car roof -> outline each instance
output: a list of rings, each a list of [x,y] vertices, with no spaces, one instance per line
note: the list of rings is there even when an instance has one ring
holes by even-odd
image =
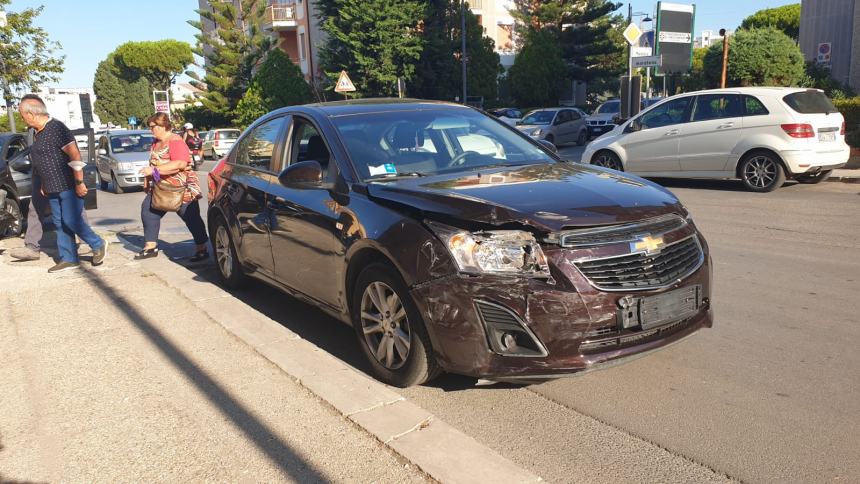
[[[412,111],[419,109],[448,109],[452,111],[465,110],[473,110],[474,108],[454,103],[439,101],[412,99],[385,98],[367,98],[361,99],[310,104],[281,108],[273,113],[288,112],[311,112],[328,117],[335,117],[359,114],[365,114],[387,112]]]
[[[211,132],[218,131],[241,131],[240,129],[236,128],[217,128],[206,131],[208,132],[213,131]]]
[[[151,134],[151,130],[111,130],[103,133],[102,132],[102,136],[123,136],[134,135]]]

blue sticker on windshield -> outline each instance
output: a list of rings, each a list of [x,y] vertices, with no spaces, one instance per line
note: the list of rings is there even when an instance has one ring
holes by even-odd
[[[394,165],[395,164],[388,163],[384,165],[385,173],[391,173],[393,174],[397,173],[396,169]]]

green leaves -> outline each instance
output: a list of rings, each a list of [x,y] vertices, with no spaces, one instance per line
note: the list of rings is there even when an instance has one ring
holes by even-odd
[[[778,29],[793,39],[798,40],[801,12],[801,5],[797,3],[774,8],[760,10],[754,14],[744,19],[741,25],[741,29],[747,29],[771,27]]]
[[[142,77],[147,80],[152,87],[158,90],[167,90],[179,74],[183,73],[187,66],[194,62],[190,45],[185,42],[168,39],[169,40],[134,42],[128,42],[119,46],[114,52],[117,64],[123,72],[123,76],[129,79],[134,80]]]
[[[557,104],[561,90],[567,71],[567,67],[562,57],[562,53],[554,33],[549,30],[531,30],[527,35],[521,50],[509,72],[511,93],[518,105],[538,107],[547,106],[553,106]]]
[[[778,29],[770,27],[757,29],[739,30],[729,38],[729,48],[727,72],[727,83],[731,86],[795,86],[805,79],[805,66],[802,53],[793,40]],[[715,87],[719,84],[722,62],[723,47],[721,42],[710,47],[703,60],[706,85]]]
[[[42,11],[43,7],[25,9],[17,12],[7,11],[7,25],[0,30],[0,55],[5,65],[5,76],[9,89],[2,94],[6,100],[15,99],[25,91],[37,92],[42,84],[59,81],[59,74],[63,72],[64,56],[57,54],[61,44],[49,39],[47,32],[34,25],[34,21]],[[0,7],[8,6],[9,0],[0,0]]]
[[[104,61],[100,62],[94,76],[93,87],[96,95],[95,110],[102,122],[121,126],[126,124],[129,116],[136,116],[141,122],[153,113],[153,105],[151,101],[151,89],[148,80],[141,78],[133,82],[121,77],[114,53],[110,53]]]
[[[300,68],[280,49],[274,49],[269,54],[254,77],[250,87],[239,102],[235,110],[236,124],[240,126],[247,126],[259,117],[268,112],[282,107],[310,102],[312,98],[310,88],[304,78]]]

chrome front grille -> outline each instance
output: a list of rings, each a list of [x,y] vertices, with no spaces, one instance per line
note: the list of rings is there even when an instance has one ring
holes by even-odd
[[[677,215],[669,214],[640,222],[602,227],[595,227],[562,232],[559,236],[559,242],[562,247],[569,248],[590,247],[636,241],[644,234],[659,235],[683,228],[688,223],[685,219]]]
[[[704,260],[704,254],[696,236],[693,235],[662,248],[659,252],[651,254],[639,253],[606,258],[588,259],[575,262],[576,266],[595,288],[610,291],[637,290],[653,289],[666,286],[689,275],[699,268]]]

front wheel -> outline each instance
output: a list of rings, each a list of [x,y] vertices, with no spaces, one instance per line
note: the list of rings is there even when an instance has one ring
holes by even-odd
[[[7,197],[6,202],[5,210],[12,218],[12,222],[7,228],[0,233],[0,238],[11,237],[17,237],[21,235],[23,227],[23,215],[19,203],[15,200]]]
[[[115,173],[111,172],[111,182],[113,186],[113,190],[115,194],[122,194],[126,191],[119,184],[117,179]]]
[[[218,215],[215,220],[211,238],[213,243],[218,271],[221,282],[227,287],[231,289],[238,289],[245,285],[247,278],[243,271],[237,256],[237,252],[234,245],[225,220]]]
[[[822,182],[828,179],[832,175],[832,170],[824,170],[814,175],[802,176],[798,176],[794,179],[798,182],[802,184],[817,184]]]
[[[582,130],[580,132],[576,142],[577,146],[582,146],[588,143],[588,134],[587,130]]]
[[[614,153],[610,151],[600,151],[592,157],[591,164],[593,165],[600,166],[623,172],[623,166],[619,157]]]
[[[748,155],[741,161],[740,172],[742,182],[747,189],[754,192],[770,192],[782,186],[786,178],[784,170],[780,162],[773,154],[765,152],[756,152]]]
[[[403,388],[423,383],[437,376],[439,372],[431,344],[424,325],[423,319],[399,274],[387,265],[375,264],[368,267],[359,275],[352,297],[351,309],[353,326],[360,345],[371,366],[373,374],[384,383]]]

